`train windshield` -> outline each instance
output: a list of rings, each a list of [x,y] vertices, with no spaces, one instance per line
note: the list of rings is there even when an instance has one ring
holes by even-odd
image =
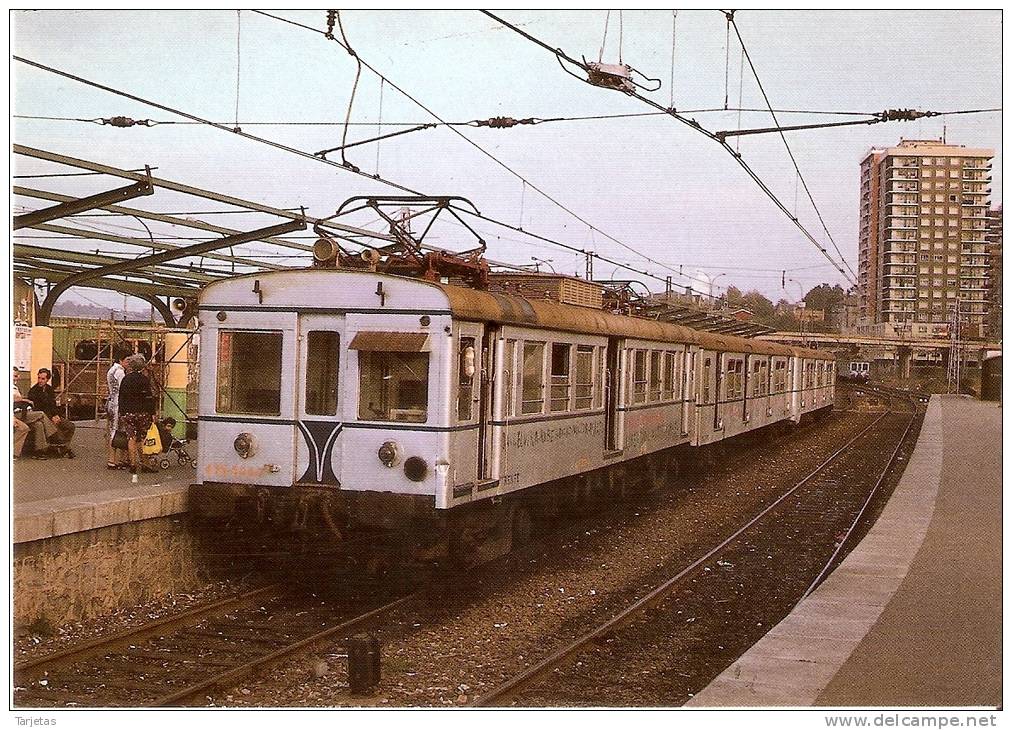
[[[281,378],[282,368],[282,333],[274,331],[269,332],[241,331],[220,331],[218,346],[216,407],[218,413],[269,415],[280,415]]]
[[[389,352],[359,351],[360,394],[359,401],[359,419],[365,420],[424,423],[427,419],[429,354],[425,352]]]

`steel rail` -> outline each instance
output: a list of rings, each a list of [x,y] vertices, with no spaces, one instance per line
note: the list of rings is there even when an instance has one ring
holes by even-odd
[[[340,634],[347,634],[360,629],[373,620],[395,609],[420,595],[423,589],[397,599],[335,626],[331,627],[234,668],[228,669],[198,683],[161,697],[143,705],[147,707],[165,707],[178,706],[190,699],[221,686],[232,686],[239,681],[308,649],[318,643],[331,639]]]
[[[470,706],[477,707],[490,707],[503,706],[501,700],[515,694],[524,687],[532,684],[570,657],[582,651],[587,645],[633,619],[643,610],[663,599],[687,577],[719,553],[762,519],[803,486],[811,481],[850,449],[852,445],[888,416],[891,411],[886,411],[860,431],[801,480],[758,513],[719,544],[681,570],[673,577],[667,580],[605,622],[488,692],[478,697]]]
[[[35,676],[122,648],[164,633],[168,630],[195,623],[209,616],[227,611],[280,594],[282,590],[282,584],[273,584],[268,586],[242,592],[236,595],[169,615],[145,624],[77,645],[14,666],[14,674],[18,681]]]
[[[807,597],[818,588],[828,575],[842,549],[861,522],[869,506],[894,465],[902,447],[906,443],[908,435],[912,429],[917,417],[916,407],[911,407],[911,416],[901,436],[898,440],[885,466],[880,473],[862,506],[827,562],[802,596],[802,600]],[[913,399],[909,398],[910,404],[913,406]]]

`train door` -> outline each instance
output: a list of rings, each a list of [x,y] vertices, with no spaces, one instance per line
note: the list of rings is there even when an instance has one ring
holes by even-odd
[[[693,408],[695,400],[695,370],[696,354],[687,347],[682,354],[683,360],[682,405],[682,434],[683,436],[688,434],[690,419],[693,414]]]
[[[726,364],[724,356],[716,352],[714,357],[706,359],[706,363],[710,365],[709,372],[704,373],[704,378],[713,383],[713,399],[714,405],[713,424],[713,430],[718,430],[722,427],[721,414],[721,398],[723,379],[722,374],[723,368]]]
[[[493,456],[496,452],[495,441],[490,423],[499,419],[496,409],[497,400],[501,403],[501,398],[497,398],[496,392],[499,388],[499,380],[495,375],[499,369],[498,365],[502,357],[499,333],[500,327],[489,323],[482,337],[479,375],[479,404],[477,477],[481,481],[494,479],[497,460]]]
[[[615,451],[619,449],[619,427],[618,422],[619,394],[622,382],[620,375],[619,338],[609,338],[606,350],[605,391],[605,451]]]
[[[455,364],[454,384],[456,388],[455,411],[455,426],[457,430],[452,434],[450,459],[454,467],[456,483],[463,484],[481,480],[487,456],[486,434],[490,431],[485,407],[488,397],[484,392],[487,386],[485,352],[488,344],[482,323],[460,322],[455,325],[455,338],[453,356]]]
[[[743,423],[747,423],[749,419],[748,406],[748,402],[750,394],[750,389],[754,383],[750,374],[750,355],[745,353],[739,384],[742,390],[741,419]]]
[[[341,390],[342,350],[348,345],[344,341],[344,317],[331,315],[301,315],[299,319],[298,356],[295,377],[295,408],[296,422],[295,475],[297,483],[336,487],[340,486],[343,423]]]

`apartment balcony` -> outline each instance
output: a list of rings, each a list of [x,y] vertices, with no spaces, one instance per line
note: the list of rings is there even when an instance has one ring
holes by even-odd
[[[992,182],[992,176],[974,172],[964,172],[961,179],[964,181],[979,182]]]
[[[984,165],[974,164],[967,164],[963,166],[963,170],[982,171],[988,171],[992,169],[992,164],[988,163]]]

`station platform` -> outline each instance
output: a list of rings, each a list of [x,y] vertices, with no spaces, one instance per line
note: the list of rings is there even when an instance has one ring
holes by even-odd
[[[1001,409],[997,403],[976,401],[964,396],[932,396],[914,453],[891,498],[869,533],[819,588],[689,702],[687,707],[862,706],[892,706],[996,707],[1002,705],[1002,574]]]
[[[171,467],[156,473],[139,475],[139,484],[132,484],[129,472],[106,469],[106,434],[105,423],[77,422],[72,445],[76,459],[56,458],[37,460],[26,455],[14,462],[12,491],[13,511],[13,542],[17,544],[109,526],[181,513],[186,510],[187,489],[194,477],[194,468],[177,464],[175,454],[169,454]],[[196,459],[196,443],[190,442],[186,447],[189,454]]]

